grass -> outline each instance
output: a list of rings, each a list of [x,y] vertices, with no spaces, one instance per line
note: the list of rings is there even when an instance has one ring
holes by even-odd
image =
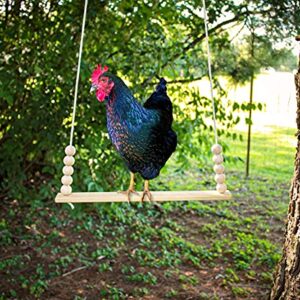
[[[0,216],[1,242],[0,271],[1,282],[0,299],[129,299],[232,299],[267,299],[272,282],[272,272],[280,257],[284,228],[284,219],[287,211],[289,182],[292,176],[293,166],[294,146],[290,142],[293,138],[293,130],[289,129],[271,127],[267,133],[253,133],[250,178],[244,179],[244,166],[242,161],[245,155],[245,141],[226,141],[230,146],[230,160],[228,156],[226,167],[227,183],[234,195],[234,200],[218,202],[165,202],[159,210],[151,204],[125,204],[76,206],[74,211],[67,205],[57,206],[51,200],[45,204],[37,200],[29,206],[17,200],[7,200],[3,205]],[[203,181],[201,172],[196,163],[187,171],[179,173],[174,165],[170,165],[154,183],[154,187],[180,189],[214,188],[213,174]]]
[[[252,134],[250,157],[250,176],[262,176],[275,179],[283,182],[291,179],[293,172],[293,165],[296,148],[296,141],[295,134],[296,130],[291,128],[285,128],[273,126],[264,127],[264,131],[263,133],[255,131]],[[245,171],[246,151],[246,146],[247,136],[245,132],[241,132],[243,139],[243,141],[235,140],[237,141],[224,141],[228,144],[230,151],[230,156],[238,157],[243,160],[232,161],[227,165],[228,169],[238,171]]]

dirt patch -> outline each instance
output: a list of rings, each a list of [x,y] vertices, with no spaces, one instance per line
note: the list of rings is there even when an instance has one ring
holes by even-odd
[[[244,250],[238,249],[228,252],[226,242],[235,243],[233,235],[242,232],[248,239],[247,232],[255,230],[263,237],[263,230],[257,227],[255,220],[249,219],[249,224],[239,223],[238,218],[249,218],[263,213],[259,208],[252,210],[245,202],[242,209],[235,205],[230,210],[235,217],[219,214],[220,209],[197,210],[176,208],[166,214],[153,213],[153,217],[148,217],[149,212],[137,211],[142,217],[135,217],[134,221],[125,223],[110,220],[103,224],[99,215],[93,209],[80,220],[69,216],[67,211],[50,203],[41,209],[21,205],[12,201],[2,202],[1,214],[3,243],[0,256],[1,299],[53,299],[57,300],[78,299],[236,299],[267,299],[271,283],[271,274],[275,265],[269,263],[269,257],[255,257],[246,265],[237,265]],[[268,242],[280,246],[284,225],[280,218],[264,216],[275,230],[268,234]],[[233,229],[235,224],[242,224],[239,228]]]

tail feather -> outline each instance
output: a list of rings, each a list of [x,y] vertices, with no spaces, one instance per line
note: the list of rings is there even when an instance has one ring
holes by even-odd
[[[164,78],[160,78],[160,82],[159,83],[156,87],[156,92],[166,92],[167,90],[167,86],[166,88],[167,82]]]
[[[158,109],[166,111],[169,111],[172,115],[172,105],[170,100],[167,94],[167,89],[166,84],[167,86],[167,81],[163,78],[161,78],[157,86],[156,85],[156,89],[149,98],[144,104],[145,109],[146,108],[153,109]]]

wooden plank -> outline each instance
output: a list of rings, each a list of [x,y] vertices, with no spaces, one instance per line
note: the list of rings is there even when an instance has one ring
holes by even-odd
[[[228,190],[225,194],[221,194],[216,191],[153,191],[151,193],[153,197],[153,201],[159,202],[166,201],[200,201],[223,200],[228,200],[232,198],[231,194]],[[58,193],[55,199],[55,203],[77,203],[116,202],[127,202],[127,196],[123,194],[116,192],[76,192],[69,195],[65,196],[60,193]],[[133,194],[131,196],[131,202],[137,202],[141,201],[142,192],[139,192],[139,195]]]

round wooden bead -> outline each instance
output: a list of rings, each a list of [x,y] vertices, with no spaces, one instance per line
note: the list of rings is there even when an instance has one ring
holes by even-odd
[[[222,146],[218,144],[214,144],[211,149],[212,153],[215,154],[220,154],[222,151]]]
[[[63,161],[66,166],[72,166],[75,162],[75,160],[73,156],[65,156]]]
[[[61,188],[61,190],[60,190],[63,195],[69,195],[72,193],[72,189],[71,186],[67,185],[63,185]]]
[[[218,155],[214,155],[213,158],[213,162],[216,164],[221,164],[223,161],[223,156],[220,154],[216,154]]]
[[[219,174],[223,174],[225,169],[225,167],[224,166],[220,164],[221,165],[214,165],[213,170],[214,168],[215,173]]]
[[[75,147],[70,145],[66,147],[65,150],[65,154],[69,156],[71,156],[75,155],[76,151]]]
[[[221,184],[225,182],[225,174],[216,174],[215,177],[215,181],[219,184]]]
[[[70,176],[68,176],[64,175],[61,179],[61,183],[64,185],[71,185],[73,181],[73,178]]]
[[[63,174],[69,176],[73,174],[74,170],[72,166],[64,166],[62,172],[63,170]]]
[[[227,191],[227,187],[226,184],[222,183],[224,184],[217,184],[216,189],[219,193],[223,194]]]

